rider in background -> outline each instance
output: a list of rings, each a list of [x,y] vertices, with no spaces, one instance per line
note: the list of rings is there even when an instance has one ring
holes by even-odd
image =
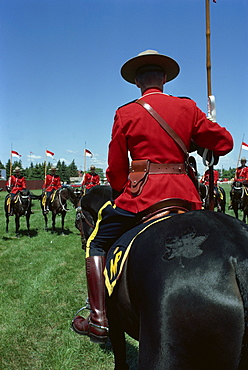
[[[214,180],[214,194],[216,198],[217,202],[217,206],[218,210],[221,210],[221,206],[220,203],[222,195],[219,189],[218,184],[219,177],[219,173],[217,170],[213,170]],[[210,180],[210,171],[211,170],[207,169],[204,174],[201,180],[201,181],[204,185],[209,186]]]
[[[92,341],[102,343],[107,340],[108,328],[105,306],[105,285],[103,272],[105,265],[105,257],[112,244],[125,232],[135,226],[142,216],[142,212],[158,202],[165,199],[180,198],[194,210],[202,209],[202,202],[194,184],[187,174],[184,163],[186,155],[173,139],[167,134],[156,120],[139,104],[135,100],[119,108],[116,112],[112,132],[112,139],[109,145],[107,176],[109,182],[117,196],[114,202],[107,202],[99,211],[96,226],[86,243],[86,272],[88,287],[88,293],[91,309],[90,316],[86,319],[77,315],[72,322],[72,328],[81,335],[88,335]],[[149,104],[167,123],[175,131],[189,151],[191,139],[199,146],[213,151],[215,156],[223,156],[233,149],[233,140],[231,135],[226,129],[207,119],[206,114],[201,111],[192,99],[175,97],[163,93],[163,85],[176,77],[179,72],[179,66],[176,61],[153,50],[147,50],[126,62],[122,67],[121,74],[126,81],[135,85],[141,90],[142,100]],[[129,175],[129,158],[132,158],[132,174],[138,177],[143,174],[137,183],[142,185],[134,195]]]
[[[52,167],[48,170],[52,173],[46,175],[45,181],[43,187],[44,190],[45,188],[45,196],[44,213],[48,213],[49,211],[49,201],[51,196],[54,191],[60,189],[61,187],[61,182],[60,178],[56,173],[57,168],[54,166],[50,166]]]
[[[90,172],[86,173],[84,177],[84,179],[82,183],[82,193],[85,194],[83,193],[87,194],[91,188],[97,185],[100,185],[100,177],[95,171],[95,167],[93,164],[90,168]]]
[[[243,185],[247,186],[248,184],[248,168],[246,165],[246,158],[244,157],[242,157],[240,161],[241,162],[241,166],[237,167],[235,174],[234,180],[231,186],[230,197],[230,206],[227,208],[232,209],[232,201],[234,190],[235,182],[237,182]],[[242,204],[242,198],[241,200],[241,206]]]
[[[8,215],[11,216],[13,216],[13,202],[14,198],[17,194],[18,193],[24,190],[26,190],[26,181],[25,177],[21,174],[21,170],[20,167],[16,167],[13,172],[12,176],[10,176],[8,181],[6,185],[7,190],[10,194],[11,197]]]

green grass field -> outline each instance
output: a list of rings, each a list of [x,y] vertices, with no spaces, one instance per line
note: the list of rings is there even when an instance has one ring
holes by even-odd
[[[44,230],[44,221],[38,201],[33,201],[33,214],[30,221],[32,237],[28,237],[25,232],[18,240],[15,236],[15,226],[14,217],[10,217],[9,234],[5,233],[5,218],[3,209],[6,192],[0,192],[0,233],[1,273],[0,334],[0,370],[82,370],[114,369],[113,354],[109,343],[105,346],[101,346],[91,343],[88,338],[82,337],[70,330],[70,323],[73,316],[79,308],[83,306],[87,295],[84,262],[85,253],[81,248],[80,234],[74,225],[75,211],[71,204],[69,204],[70,212],[66,215],[65,222],[66,235],[52,234]],[[128,351],[130,370],[137,369],[137,342],[127,336],[128,344]],[[25,218],[22,216],[20,231],[26,231]],[[230,185],[224,185],[227,196],[227,206],[229,203],[229,197]],[[61,218],[57,215],[56,224],[59,231],[61,227]],[[51,215],[49,215],[49,227],[51,227]],[[226,211],[233,216],[232,211]],[[34,191],[36,195],[41,191]]]

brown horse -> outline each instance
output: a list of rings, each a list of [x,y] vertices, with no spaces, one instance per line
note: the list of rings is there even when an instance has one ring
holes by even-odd
[[[15,220],[16,230],[15,228],[16,236],[19,237],[20,235],[19,231],[20,225],[20,219],[21,215],[26,217],[26,222],[28,234],[30,237],[30,222],[31,208],[32,202],[31,204],[32,199],[40,199],[40,196],[37,196],[31,193],[27,190],[23,190],[22,192],[18,192],[14,198],[13,201],[13,213],[15,216]],[[8,194],[5,199],[5,204],[4,204],[6,220],[6,232],[8,232],[9,220],[9,212],[10,208],[11,194]]]
[[[73,190],[73,188],[68,186],[69,187],[64,187],[55,191],[50,197],[48,204],[50,210],[52,214],[52,233],[56,232],[55,231],[55,226],[56,216],[57,214],[61,214],[61,224],[62,228],[61,233],[64,234],[64,221],[66,214],[69,210],[67,208],[67,201],[69,200],[73,205],[75,208],[77,205],[78,199],[76,195]],[[44,197],[46,197],[45,193],[44,193],[41,200],[41,207],[45,222],[45,230],[48,231],[48,219],[47,214],[44,209]]]

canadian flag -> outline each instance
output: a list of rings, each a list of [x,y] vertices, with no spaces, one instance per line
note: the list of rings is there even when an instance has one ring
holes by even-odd
[[[54,153],[48,150],[46,150],[46,156],[53,157],[54,155]]]
[[[247,144],[244,142],[242,142],[242,149],[247,150],[248,150],[248,144]]]
[[[92,157],[93,155],[89,150],[85,149],[85,155],[88,156]]]
[[[22,156],[17,152],[12,150],[11,153],[12,157],[17,157],[18,158]]]

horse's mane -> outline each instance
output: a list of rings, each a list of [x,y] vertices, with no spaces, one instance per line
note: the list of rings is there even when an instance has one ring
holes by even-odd
[[[112,196],[112,189],[110,186],[102,185],[98,185],[93,187],[92,187],[90,191],[84,196],[81,199],[81,204],[82,208],[90,213],[96,223],[97,218],[97,214],[100,208],[108,201],[113,199]]]

